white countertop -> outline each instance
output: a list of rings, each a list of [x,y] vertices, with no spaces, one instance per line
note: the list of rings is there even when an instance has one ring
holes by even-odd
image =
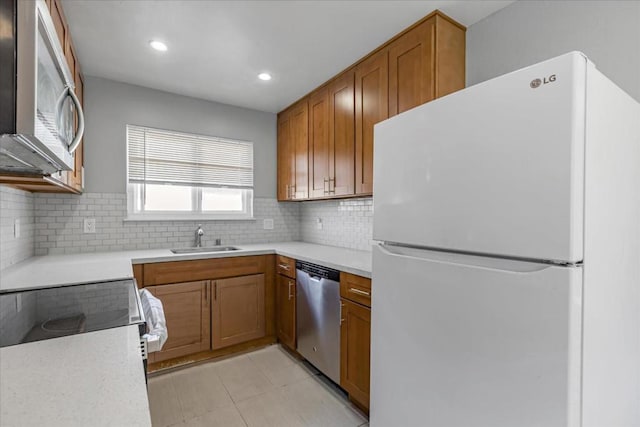
[[[129,326],[0,348],[0,426],[151,426],[147,394],[137,326]]]
[[[132,264],[241,256],[271,254],[275,253],[366,277],[371,277],[371,252],[300,242],[283,242],[278,243],[235,245],[241,250],[224,252],[188,254],[174,254],[168,249],[161,249],[64,255],[51,255],[34,257],[0,271],[0,292],[88,283],[101,282],[133,278]]]

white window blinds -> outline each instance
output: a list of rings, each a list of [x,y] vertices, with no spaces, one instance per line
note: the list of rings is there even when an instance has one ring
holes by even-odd
[[[128,162],[128,177],[130,183],[156,183],[208,187],[253,188],[253,143],[144,127],[127,124]]]

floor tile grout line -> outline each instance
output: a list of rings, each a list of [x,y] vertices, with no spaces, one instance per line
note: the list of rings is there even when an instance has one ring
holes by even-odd
[[[242,412],[234,402],[234,406],[236,410],[242,419],[242,420],[246,427],[249,427],[249,424]]]
[[[174,373],[170,373],[168,374],[171,386],[174,392],[174,394],[180,408],[182,421],[180,422],[183,424],[187,421],[186,419],[183,405],[179,397],[175,387],[174,381],[175,375],[172,374]]]

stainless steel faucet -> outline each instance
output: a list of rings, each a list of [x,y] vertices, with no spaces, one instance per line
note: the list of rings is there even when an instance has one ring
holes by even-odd
[[[197,229],[196,232],[195,243],[195,247],[202,247],[202,236],[204,235],[204,231],[201,226],[201,224],[199,224]]]

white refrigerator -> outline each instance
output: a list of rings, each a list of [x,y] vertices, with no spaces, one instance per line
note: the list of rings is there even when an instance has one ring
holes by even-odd
[[[372,302],[370,426],[374,427],[534,427],[576,426],[591,427],[640,427],[640,105],[599,72],[582,53],[573,52],[476,85],[402,113],[375,126],[374,165],[374,230]]]

